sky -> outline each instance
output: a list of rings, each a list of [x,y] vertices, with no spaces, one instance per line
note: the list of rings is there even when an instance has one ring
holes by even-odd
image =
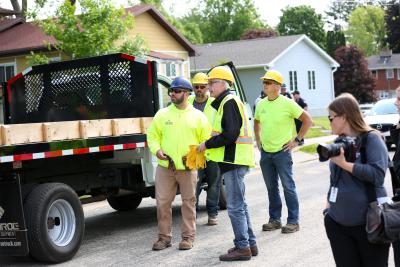
[[[330,0],[253,0],[258,11],[264,21],[269,25],[273,27],[277,25],[279,21],[279,17],[282,15],[281,10],[287,6],[291,7],[301,5],[308,5],[314,8],[316,12],[324,16],[325,16],[324,11],[328,9]],[[179,17],[184,15],[189,12],[190,9],[195,7],[198,1],[194,0],[164,0],[163,3],[164,7],[168,10],[172,7],[174,11],[174,15]],[[0,0],[0,7],[12,9],[12,7],[9,0]],[[113,0],[116,4],[121,5],[127,6],[128,0]],[[27,1],[32,4],[33,0]],[[56,2],[57,0],[51,0]],[[60,2],[63,0],[58,0]],[[134,0],[130,2],[135,2]],[[179,3],[179,7],[177,6]]]

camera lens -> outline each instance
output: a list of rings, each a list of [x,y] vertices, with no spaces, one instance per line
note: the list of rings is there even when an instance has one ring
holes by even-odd
[[[319,144],[317,148],[317,151],[319,155],[319,159],[321,162],[326,161],[329,159],[330,155],[330,153],[328,145],[324,144]]]

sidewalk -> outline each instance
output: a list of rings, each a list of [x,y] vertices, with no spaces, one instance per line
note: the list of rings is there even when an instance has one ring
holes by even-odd
[[[315,151],[315,154],[311,154],[299,151],[299,147],[298,147],[293,150],[293,163],[296,164],[314,160],[318,160],[318,155]],[[305,139],[304,146],[315,144],[324,143],[332,141],[336,138],[336,135],[331,135],[327,136],[313,138]],[[257,148],[255,150],[255,158],[257,166],[258,168],[259,166],[260,154]]]

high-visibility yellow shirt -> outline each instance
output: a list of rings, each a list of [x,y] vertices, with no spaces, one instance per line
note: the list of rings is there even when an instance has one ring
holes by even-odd
[[[214,98],[209,96],[208,98],[205,106],[203,112],[206,116],[211,126],[212,125],[213,125],[214,120],[216,111],[211,105],[211,104],[214,100]],[[193,105],[193,104],[195,100],[195,96],[191,95],[188,99],[188,102]]]
[[[216,114],[213,126],[212,135],[214,136],[220,134],[222,131],[222,121],[224,109],[224,105],[228,100],[233,99],[235,100],[238,106],[242,120],[242,124],[239,136],[235,142],[235,151],[225,151],[225,146],[220,147],[216,148],[206,149],[206,155],[207,159],[217,162],[222,162],[232,164],[241,165],[245,165],[251,167],[255,167],[254,152],[254,143],[253,139],[252,130],[249,126],[248,120],[245,111],[244,105],[238,97],[228,94],[222,101]],[[224,153],[231,153],[235,153],[233,161],[227,161]]]
[[[188,105],[186,109],[182,110],[177,108],[173,103],[171,105],[158,111],[155,116],[147,132],[147,140],[150,150],[154,155],[160,149],[172,159],[177,170],[184,170],[185,168],[182,161],[182,157],[188,154],[190,145],[198,145],[209,138],[211,131],[211,127],[205,115],[200,111],[196,109],[191,105]],[[169,164],[167,160],[162,160],[158,159],[158,164],[164,167],[168,167]]]
[[[261,132],[261,141],[264,151],[272,153],[277,152],[283,149],[283,145],[293,139],[296,133],[295,128],[294,119],[300,117],[304,110],[294,101],[284,96],[280,95],[275,100],[269,101],[267,97],[263,99],[257,104],[255,114],[255,120],[259,121]]]

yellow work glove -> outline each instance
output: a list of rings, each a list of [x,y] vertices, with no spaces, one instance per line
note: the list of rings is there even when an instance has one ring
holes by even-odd
[[[189,151],[187,156],[186,165],[190,170],[192,170],[201,168],[205,168],[206,164],[206,161],[204,152],[200,153],[197,152],[197,145],[190,145],[189,147]]]

